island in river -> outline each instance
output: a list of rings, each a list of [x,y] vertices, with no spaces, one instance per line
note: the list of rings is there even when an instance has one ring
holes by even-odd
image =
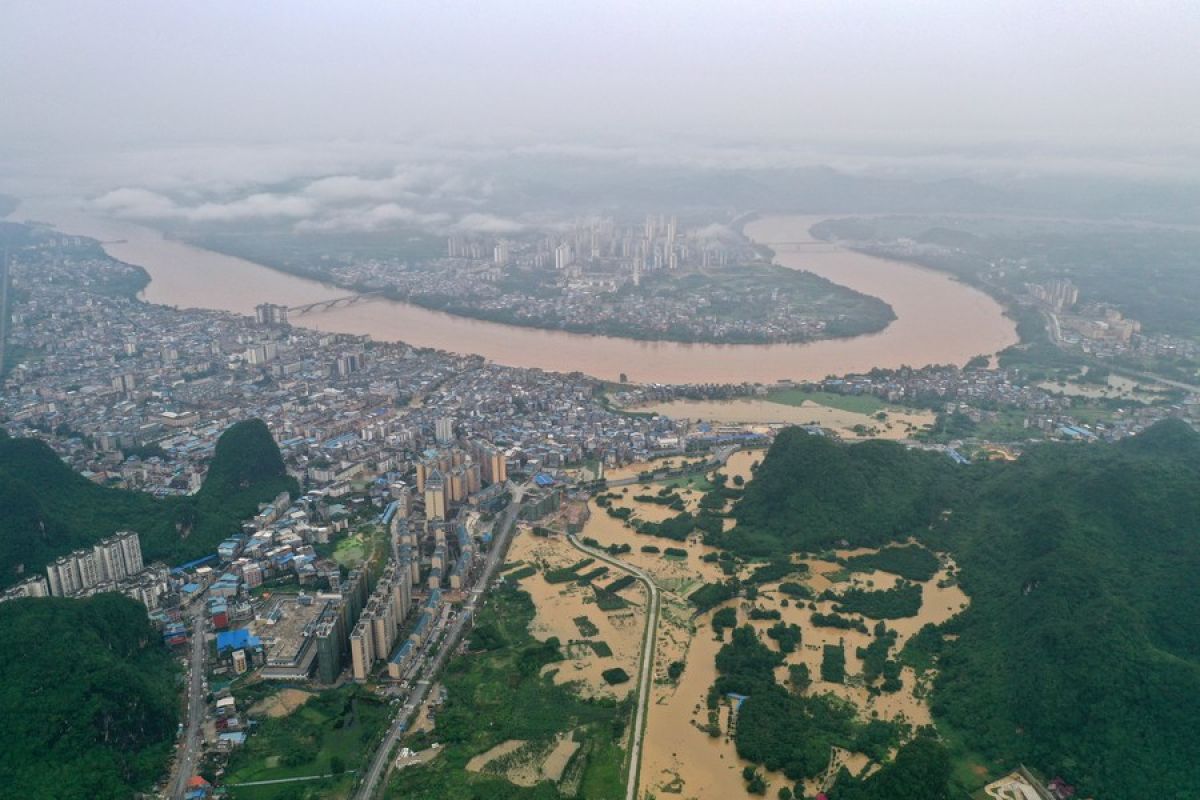
[[[356,293],[369,293],[462,317],[531,328],[652,341],[722,344],[796,343],[877,333],[897,318],[886,302],[802,269],[790,269],[770,262],[770,251],[729,230],[720,250],[702,250],[698,243],[661,244],[672,257],[656,269],[642,270],[643,256],[618,246],[602,248],[598,237],[591,255],[568,264],[546,249],[554,240],[541,236],[514,242],[504,239],[483,243],[450,243],[451,257],[415,245],[399,232],[391,249],[380,244],[365,250],[340,236],[264,232],[250,236],[210,234],[184,237],[202,247],[262,264],[287,273],[326,282]]]

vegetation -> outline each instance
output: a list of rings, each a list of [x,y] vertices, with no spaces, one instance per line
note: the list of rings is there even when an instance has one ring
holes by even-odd
[[[586,616],[574,617],[573,621],[582,636],[586,638],[594,636],[599,632],[599,628]]]
[[[0,604],[0,741],[0,776],[4,796],[69,800],[102,797],[127,797],[147,789],[165,770],[179,714],[175,690],[177,670],[173,660],[150,625],[143,605],[118,594],[101,594],[85,600],[22,599]]]
[[[780,621],[767,630],[767,636],[777,642],[781,653],[793,653],[801,641],[801,628],[794,624],[786,624]]]
[[[855,588],[845,589],[841,594],[830,591],[822,592],[822,599],[834,601],[834,611],[840,613],[856,613],[875,619],[893,619],[916,616],[921,606],[922,591],[920,585],[911,583],[902,582],[892,589],[874,591]]]
[[[822,661],[820,671],[822,680],[834,683],[843,683],[845,676],[845,653],[843,644],[836,645],[824,645]]]
[[[818,627],[829,627],[844,630],[856,630],[863,633],[868,633],[866,625],[861,619],[843,617],[837,614],[823,614],[819,612],[813,612],[810,618],[811,624]]]
[[[706,611],[737,595],[740,587],[735,579],[730,581],[705,584],[688,596],[688,600],[697,607],[698,613]]]
[[[719,610],[713,615],[711,623],[714,633],[719,637],[723,637],[725,630],[737,627],[737,613],[735,608],[731,607],[726,607]]]
[[[579,579],[578,571],[591,565],[596,560],[593,558],[586,558],[570,566],[547,570],[542,574],[547,583],[554,584],[564,583]]]
[[[846,538],[853,544],[878,545],[915,536],[930,549],[949,552],[959,564],[959,582],[971,600],[969,608],[942,628],[923,630],[898,658],[907,664],[937,666],[931,704],[940,729],[966,750],[997,764],[1025,763],[1079,785],[1082,796],[1200,796],[1200,738],[1193,723],[1200,715],[1200,586],[1193,576],[1200,573],[1200,436],[1181,422],[1167,421],[1117,445],[1046,444],[1032,448],[1016,463],[982,462],[958,468],[939,455],[869,444],[841,445],[796,431],[781,433],[734,512],[748,532],[727,541],[740,553],[802,551]],[[887,658],[880,674],[898,673],[898,660]],[[827,654],[830,678],[837,656]]]
[[[957,467],[941,454],[911,450],[891,441],[873,440],[848,447],[826,437],[808,434],[801,428],[787,428],[779,434],[733,513],[738,524],[730,532],[719,532],[709,541],[744,556],[775,555],[783,557],[792,552],[817,550],[844,540],[853,546],[878,546],[908,535],[931,524],[949,500],[944,494]]]
[[[616,685],[628,682],[631,678],[626,671],[619,667],[615,667],[603,671],[601,674],[604,681],[610,685]]]
[[[812,599],[815,595],[808,586],[793,582],[784,582],[779,585],[779,591],[784,594],[790,597],[800,599]]]
[[[854,572],[882,571],[897,575],[908,580],[924,582],[931,579],[941,566],[935,555],[920,545],[913,544],[900,547],[884,547],[877,552],[852,557],[845,560],[845,567]]]
[[[774,670],[784,658],[760,641],[750,625],[734,629],[731,641],[722,647],[717,656],[718,679],[712,690],[716,696],[732,693],[746,697],[740,707],[735,741],[738,755],[771,770],[780,770],[793,781],[821,774],[828,762],[830,746],[839,746],[883,756],[899,733],[889,724],[877,721],[864,724],[857,721],[853,706],[830,695],[806,696],[788,690],[774,681]]]
[[[443,754],[428,764],[408,768],[392,775],[387,796],[435,800],[448,797],[484,800],[550,800],[570,796],[617,800],[624,796],[621,743],[627,723],[629,704],[608,698],[583,699],[568,685],[556,685],[551,676],[541,674],[542,668],[560,658],[557,641],[537,642],[527,630],[535,612],[529,595],[513,587],[502,587],[480,612],[479,624],[494,624],[501,630],[507,646],[487,653],[454,656],[447,666],[444,682],[449,696],[436,721],[435,740],[444,744]],[[557,785],[546,781],[529,788],[516,786],[498,776],[466,771],[468,760],[509,739],[546,744],[570,730],[582,744]]]
[[[947,800],[951,797],[949,786],[951,764],[947,749],[929,733],[922,733],[899,749],[894,761],[864,780],[855,779],[843,768],[833,789],[828,794],[829,800]]]
[[[631,575],[625,575],[611,582],[604,590],[609,593],[617,593],[634,584],[637,580],[635,576]]]
[[[389,710],[386,704],[361,687],[349,685],[323,692],[310,698],[297,710],[285,716],[261,719],[244,746],[234,754],[227,769],[227,782],[231,784],[295,777],[331,774],[339,776],[348,769],[355,770],[363,765],[374,744],[387,726]],[[232,797],[277,798],[288,797],[294,785],[283,784],[232,789]],[[350,775],[333,778],[320,790],[323,795],[348,788],[354,782]]]
[[[0,588],[13,583],[29,573],[42,571],[47,563],[76,548],[87,547],[123,528],[138,531],[146,561],[161,560],[174,563],[212,553],[221,540],[240,530],[241,521],[257,512],[259,503],[273,499],[279,492],[299,493],[295,480],[287,476],[279,451],[264,423],[256,419],[236,423],[221,435],[203,487],[195,496],[159,499],[144,493],[102,487],[74,472],[40,439],[0,439],[0,553]]]

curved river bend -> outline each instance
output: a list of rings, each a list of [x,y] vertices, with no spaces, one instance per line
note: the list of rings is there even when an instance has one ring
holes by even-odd
[[[649,342],[542,330],[478,321],[383,299],[294,317],[293,324],[334,332],[371,335],[374,339],[481,355],[502,364],[566,372],[577,371],[612,381],[624,372],[633,382],[704,383],[771,382],[782,379],[817,379],[834,374],[937,363],[963,363],[974,355],[993,353],[1017,341],[1014,325],[995,301],[982,292],[933,270],[864,255],[811,238],[808,230],[823,217],[779,216],[756,220],[745,227],[748,236],[775,249],[778,264],[804,269],[891,304],[898,319],[878,334],[804,344],[724,345]],[[104,245],[110,256],[146,269],[152,280],[143,295],[149,302],[250,313],[263,301],[292,306],[347,295],[347,290],[279,272],[254,263],[166,239],[150,229],[88,218],[63,219],[61,230],[111,241]]]

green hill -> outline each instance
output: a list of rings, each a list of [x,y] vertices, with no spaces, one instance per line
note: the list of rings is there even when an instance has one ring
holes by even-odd
[[[287,476],[279,451],[263,421],[255,419],[237,423],[224,432],[218,441],[206,481],[198,493],[192,497],[159,499],[144,493],[102,487],[73,472],[42,440],[0,438],[0,551],[0,588],[15,582],[25,575],[42,571],[46,563],[74,549],[87,546],[121,529],[138,530],[146,560],[164,560],[172,563],[210,553],[222,539],[239,530],[240,521],[256,512],[258,502],[268,501],[282,491],[298,491],[295,480]]]
[[[7,797],[55,800],[128,797],[146,788],[164,771],[178,720],[176,666],[149,623],[143,605],[119,595],[105,594],[84,600],[24,599],[0,604],[0,772],[0,794]]]
[[[734,511],[738,525],[720,540],[723,545],[747,555],[768,555],[782,551],[817,550],[843,539],[860,546],[880,545],[929,524],[948,500],[944,493],[954,491],[955,465],[947,457],[934,453],[908,450],[894,442],[875,440],[849,447],[823,436],[810,435],[798,427],[781,431]]]
[[[970,750],[1004,766],[1023,762],[1081,786],[1082,796],[1183,798],[1200,796],[1200,628],[1200,436],[1183,423],[1170,420],[1118,445],[1047,444],[1032,449],[1016,463],[984,463],[959,468],[943,456],[873,444],[841,445],[797,432],[779,436],[735,512],[744,532],[726,542],[749,553],[812,549],[839,537],[861,545],[913,536],[956,557],[971,606],[945,628],[957,637],[927,636],[923,645],[938,654],[932,705],[937,725]]]

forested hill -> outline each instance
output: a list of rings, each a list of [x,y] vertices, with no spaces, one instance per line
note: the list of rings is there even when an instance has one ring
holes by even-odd
[[[1017,462],[956,466],[943,456],[869,444],[841,445],[796,431],[778,437],[736,511],[740,526],[751,526],[729,545],[784,550],[814,548],[839,537],[863,545],[911,535],[956,557],[971,606],[944,631],[959,636],[928,641],[939,669],[931,703],[939,728],[1001,767],[1022,762],[1080,785],[1084,797],[1200,798],[1200,555],[1200,436],[1180,421],[1168,421],[1117,445],[1046,444],[1032,449]]]
[[[23,599],[0,604],[0,764],[0,795],[41,800],[66,800],[127,797],[147,788],[165,768],[177,722],[176,665],[151,627],[143,605],[117,594],[103,594],[85,600]]]
[[[210,553],[222,539],[238,531],[241,520],[254,514],[260,502],[268,501],[282,491],[298,491],[295,480],[287,476],[279,451],[263,421],[255,419],[234,424],[220,436],[204,487],[193,497],[159,499],[144,493],[101,487],[74,472],[41,440],[0,437],[0,565],[0,587],[16,582],[26,575],[43,571],[45,564],[70,550],[88,546],[122,528],[139,532],[146,560],[165,560],[172,563]]]
[[[781,431],[734,511],[738,524],[722,541],[728,547],[744,554],[767,555],[776,552],[820,549],[844,539],[857,546],[878,545],[929,525],[958,491],[958,470],[953,462],[941,454],[907,449],[892,441],[874,440],[848,447],[824,436],[810,435],[799,427]]]

